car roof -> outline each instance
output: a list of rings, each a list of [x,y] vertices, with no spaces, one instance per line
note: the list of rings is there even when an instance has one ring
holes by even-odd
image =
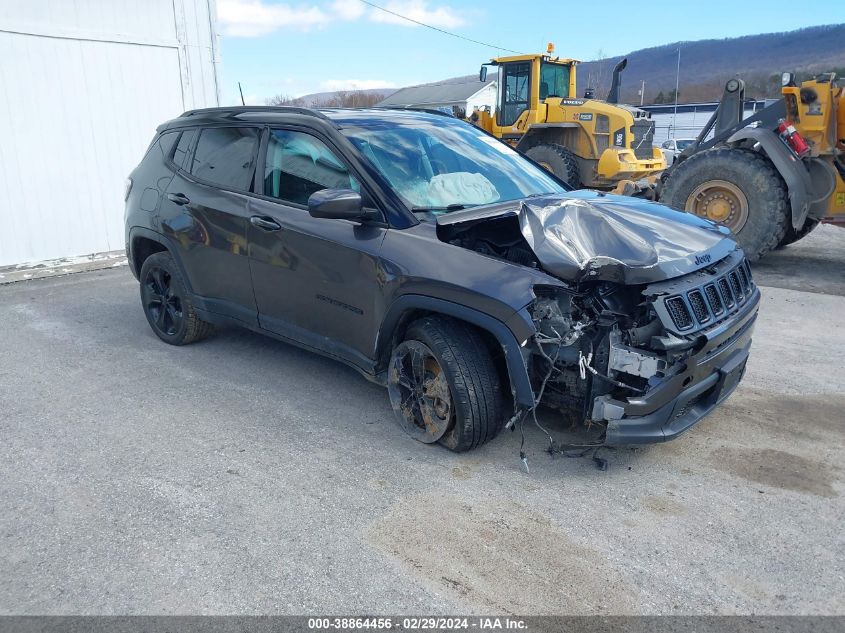
[[[401,122],[407,123],[437,120],[442,123],[444,117],[452,120],[452,116],[438,111],[401,108],[308,108],[288,106],[231,106],[190,110],[158,127],[159,131],[188,126],[216,124],[233,122],[277,124],[308,121],[313,123],[318,121],[340,129],[346,125],[357,125],[365,122],[376,123]]]

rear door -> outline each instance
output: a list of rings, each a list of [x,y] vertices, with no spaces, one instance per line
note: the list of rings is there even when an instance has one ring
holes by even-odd
[[[315,192],[327,188],[346,188],[361,192],[367,207],[367,194],[328,140],[299,129],[271,129],[267,139],[260,185],[264,194],[253,203],[254,218],[248,232],[253,283],[261,327],[366,367],[372,352],[377,325],[375,315],[380,306],[383,278],[378,255],[386,229],[382,224],[362,224],[347,220],[313,218],[307,211],[308,197]]]
[[[162,231],[171,238],[201,308],[236,318],[252,325],[256,323],[256,307],[252,290],[247,247],[247,230],[250,214],[250,194],[253,190],[261,128],[245,126],[222,126],[199,129],[191,147],[176,148],[187,152],[184,163],[169,185],[160,217]]]

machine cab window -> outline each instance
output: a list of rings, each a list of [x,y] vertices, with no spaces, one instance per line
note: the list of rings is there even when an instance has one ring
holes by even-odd
[[[529,106],[529,90],[531,66],[530,62],[518,62],[506,64],[502,67],[502,80],[501,95],[502,107],[498,109],[498,125],[503,126],[513,125],[519,117]]]
[[[544,62],[541,65],[539,92],[539,99],[543,100],[549,97],[555,97],[564,98],[569,97],[570,73],[570,67],[567,65]]]

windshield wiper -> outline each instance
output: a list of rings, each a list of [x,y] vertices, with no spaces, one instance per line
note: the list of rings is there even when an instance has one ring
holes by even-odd
[[[469,205],[457,203],[444,206],[424,206],[412,207],[410,211],[414,212],[443,211],[455,211],[462,210],[474,205]]]

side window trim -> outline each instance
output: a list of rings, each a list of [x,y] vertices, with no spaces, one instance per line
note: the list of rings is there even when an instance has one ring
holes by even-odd
[[[201,135],[203,131],[212,129],[231,128],[247,128],[259,130],[258,141],[255,151],[258,155],[253,154],[254,169],[257,173],[258,161],[261,155],[261,143],[264,125],[234,123],[232,124],[210,125],[190,128],[194,130],[194,136],[189,147],[185,160],[186,164],[181,166],[179,170],[180,175],[193,182],[212,187],[225,191],[241,194],[247,194],[254,195],[255,178],[253,178],[249,190],[239,189],[226,186],[222,184],[209,181],[195,175],[190,170],[193,166],[195,152]]]
[[[274,130],[287,131],[302,133],[314,138],[323,143],[344,166],[348,172],[359,184],[363,192],[372,204],[369,208],[377,210],[381,216],[380,222],[387,225],[385,212],[375,203],[375,199],[366,183],[349,163],[343,153],[330,138],[325,137],[313,129],[292,124],[281,124],[266,126],[260,147],[260,153],[256,169],[256,191],[253,195],[289,208],[301,209],[307,211],[307,205],[285,200],[266,194],[264,190],[265,180],[263,176],[266,168],[266,156],[269,145],[270,136]]]
[[[182,167],[175,160],[175,154],[182,139],[185,134],[193,133],[193,128],[176,129],[177,138],[169,152],[164,158],[167,165],[172,168],[178,171]]]

